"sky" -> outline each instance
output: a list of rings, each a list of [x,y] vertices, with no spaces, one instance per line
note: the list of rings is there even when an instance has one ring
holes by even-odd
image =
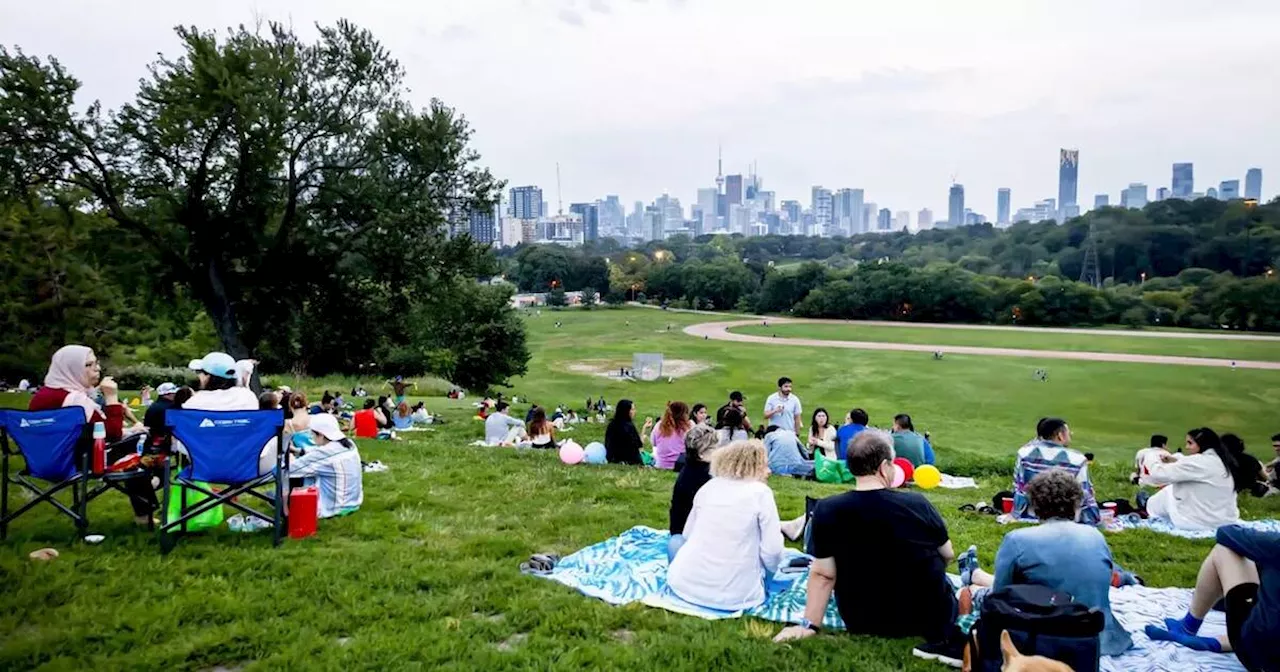
[[[265,20],[284,21],[308,37],[321,25],[345,18],[373,31],[404,67],[411,100],[424,106],[435,96],[467,116],[484,164],[511,186],[538,184],[554,212],[556,205],[556,163],[560,163],[563,205],[618,194],[626,205],[669,193],[689,207],[701,187],[714,186],[718,145],[723,147],[725,174],[746,173],[754,161],[766,189],[809,206],[811,186],[863,188],[866,200],[895,211],[928,207],[944,219],[951,180],[965,185],[968,206],[995,219],[996,189],[1011,187],[1014,210],[1057,195],[1058,149],[1080,150],[1079,202],[1089,208],[1096,193],[1109,193],[1113,204],[1130,181],[1168,187],[1172,162],[1194,161],[1197,192],[1262,167],[1264,198],[1280,192],[1280,42],[1280,3],[1273,0],[711,0],[217,0],[44,0],[0,5],[0,43],[39,55],[54,55],[83,82],[82,96],[111,108],[131,100],[156,53],[177,54],[173,25],[213,29]]]

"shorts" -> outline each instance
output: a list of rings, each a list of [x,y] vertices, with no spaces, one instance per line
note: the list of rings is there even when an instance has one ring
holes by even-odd
[[[1233,649],[1239,653],[1241,646],[1241,631],[1256,605],[1259,584],[1253,583],[1242,583],[1231,589],[1224,598],[1228,639]],[[1242,663],[1249,667],[1242,659]]]

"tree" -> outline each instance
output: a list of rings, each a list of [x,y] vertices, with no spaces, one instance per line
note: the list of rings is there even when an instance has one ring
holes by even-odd
[[[549,307],[562,307],[567,306],[566,292],[561,288],[557,287],[546,294],[546,305]]]
[[[413,110],[403,99],[403,70],[369,32],[342,21],[321,28],[317,42],[307,45],[281,24],[259,31],[239,27],[222,37],[192,28],[177,28],[184,53],[155,61],[134,102],[106,116],[96,103],[80,113],[73,106],[79,83],[58,64],[0,48],[0,187],[9,197],[66,186],[77,187],[121,229],[145,242],[159,261],[165,278],[187,289],[208,314],[225,349],[236,358],[258,354],[287,367],[298,356],[321,368],[344,369],[361,360],[350,348],[336,361],[323,356],[287,316],[319,317],[325,326],[338,315],[314,313],[314,305],[334,306],[334,296],[353,293],[375,305],[344,305],[343,314],[408,315],[405,305],[455,286],[455,280],[492,269],[492,257],[470,242],[448,240],[443,231],[449,218],[493,205],[501,188],[468,145],[471,131],[464,118],[436,100],[426,110]],[[407,332],[403,317],[388,324],[392,331]]]

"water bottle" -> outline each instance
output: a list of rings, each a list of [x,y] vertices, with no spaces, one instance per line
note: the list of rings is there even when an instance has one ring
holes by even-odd
[[[106,432],[104,422],[95,422],[93,427],[92,436],[93,440],[92,463],[92,472],[96,474],[100,474],[104,472],[106,467],[105,463],[106,455]]]

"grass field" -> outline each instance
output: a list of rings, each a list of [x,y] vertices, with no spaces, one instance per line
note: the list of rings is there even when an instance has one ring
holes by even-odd
[[[994,347],[1047,350],[1101,352],[1202,357],[1245,360],[1280,361],[1280,339],[1268,341],[1172,338],[1113,335],[1104,333],[1090,334],[1034,333],[1020,331],[935,328],[915,326],[896,327],[852,323],[846,324],[788,324],[754,325],[731,328],[731,332],[761,336],[775,335],[779,338],[804,338],[830,340],[888,342],[927,345]]]
[[[225,530],[184,539],[173,553],[162,558],[153,537],[134,529],[123,497],[105,498],[92,506],[93,530],[108,538],[95,547],[76,540],[71,525],[45,510],[16,521],[0,553],[0,669],[408,669],[698,669],[775,670],[782,669],[937,670],[941,667],[909,657],[913,641],[827,635],[782,648],[769,641],[780,626],[751,619],[709,622],[642,607],[613,608],[557,584],[520,575],[516,566],[532,552],[571,552],[640,523],[664,528],[673,475],[653,470],[561,465],[554,455],[468,446],[481,432],[465,401],[429,398],[429,409],[443,412],[449,424],[398,443],[361,442],[364,460],[381,459],[392,471],[365,475],[365,506],[351,517],[322,521],[318,536],[272,549],[267,534],[237,535]],[[703,341],[679,333],[683,325],[714,318],[639,310],[551,311],[528,319],[534,360],[513,390],[542,404],[581,403],[587,395],[636,399],[642,414],[655,414],[669,398],[719,405],[731,389],[743,389],[756,416],[777,375],[791,375],[808,411],[822,404],[838,414],[857,404],[883,425],[893,412],[908,411],[932,434],[945,472],[978,476],[980,490],[926,493],[942,512],[958,547],[976,543],[988,568],[1005,529],[983,516],[959,513],[956,508],[1009,486],[1013,450],[1028,438],[1037,417],[1054,412],[1070,419],[1079,447],[1099,454],[1093,473],[1100,495],[1133,496],[1125,477],[1131,455],[1156,430],[1176,437],[1200,423],[1242,434],[1258,456],[1266,456],[1266,437],[1279,430],[1272,411],[1280,401],[1280,375],[1275,372],[950,356],[939,362],[918,354],[787,348]],[[1155,585],[1191,585],[1208,544],[1141,532],[1108,535],[1116,557]],[[702,362],[712,368],[674,383],[624,383],[569,371],[573,364],[628,365],[633,352],[663,352],[667,358]],[[801,513],[804,496],[840,493],[839,487],[778,478],[772,481],[783,518]],[[1280,500],[1241,499],[1247,517],[1280,517]],[[49,564],[29,561],[26,553],[48,545],[63,553]],[[584,425],[569,435],[583,443],[603,437],[601,425]],[[1049,367],[1050,383],[1034,382],[1031,371]]]

